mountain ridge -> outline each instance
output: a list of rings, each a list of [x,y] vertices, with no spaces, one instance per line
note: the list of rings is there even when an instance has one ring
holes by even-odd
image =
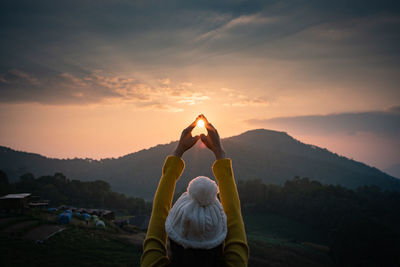
[[[344,157],[320,147],[303,143],[284,132],[262,129],[255,129],[243,133],[239,135],[223,138],[222,143],[226,151],[227,156],[232,158],[236,179],[241,180],[260,179],[267,183],[281,184],[295,176],[307,177],[325,184],[341,185],[350,188],[354,188],[364,185],[377,185],[383,189],[400,191],[400,180],[366,164]],[[60,159],[56,158],[49,158],[36,153],[23,152],[0,146],[0,168],[7,173],[11,181],[16,181],[20,175],[30,172],[37,176],[52,174],[60,171],[70,179],[78,179],[84,181],[101,179],[110,183],[114,190],[124,193],[151,199],[156,188],[164,160],[175,148],[177,141],[173,141],[167,144],[161,144],[116,158],[106,158],[98,160],[87,158]],[[211,167],[214,160],[212,153],[199,142],[193,148],[184,154],[183,158],[186,164],[186,169],[177,184],[177,190],[182,191],[186,186],[189,180],[197,176],[202,175],[213,177]]]

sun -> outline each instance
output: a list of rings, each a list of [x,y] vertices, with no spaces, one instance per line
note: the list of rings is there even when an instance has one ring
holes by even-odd
[[[202,119],[198,120],[197,124],[195,125],[199,127],[204,127],[205,125],[203,120]]]

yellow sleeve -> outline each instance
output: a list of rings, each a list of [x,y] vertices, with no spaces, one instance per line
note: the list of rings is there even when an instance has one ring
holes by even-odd
[[[231,160],[229,159],[218,159],[213,165],[212,169],[219,186],[220,197],[222,205],[227,216],[227,236],[225,240],[224,251],[224,260],[225,266],[248,266],[249,250],[247,243],[246,235],[240,207],[240,202],[236,184],[234,179]]]
[[[176,182],[182,174],[184,167],[184,162],[181,158],[174,156],[168,156],[164,164],[160,181],[154,198],[152,212],[145,240],[143,246],[143,253],[141,259],[141,267],[160,266],[165,266],[169,264],[169,260],[167,254],[166,243],[167,235],[165,229],[165,222],[171,207]]]

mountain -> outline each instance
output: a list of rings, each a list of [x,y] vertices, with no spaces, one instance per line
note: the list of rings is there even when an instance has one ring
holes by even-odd
[[[391,165],[390,167],[384,169],[385,172],[396,177],[400,177],[400,163],[396,163],[398,164]]]
[[[383,189],[400,191],[400,180],[365,164],[341,156],[319,147],[302,143],[283,132],[261,129],[249,131],[237,136],[221,139],[227,155],[232,159],[236,180],[261,179],[266,183],[281,184],[295,176],[307,177],[325,184],[338,184],[350,188],[354,188],[364,185],[377,185]],[[131,195],[151,199],[154,193],[160,177],[162,167],[165,157],[171,153],[176,146],[177,142],[172,142],[168,144],[159,145],[117,158],[109,158],[100,160],[82,159],[54,159],[35,154],[17,151],[4,147],[0,147],[0,168],[7,173],[10,180],[15,182],[23,173],[32,172],[36,177],[57,172],[61,172],[70,179],[78,179],[83,181],[101,179],[109,182],[114,190]],[[214,160],[212,153],[199,142],[194,148],[185,153],[184,158],[187,167],[177,185],[177,191],[182,191],[186,186],[189,180],[200,175],[212,177],[211,166]]]

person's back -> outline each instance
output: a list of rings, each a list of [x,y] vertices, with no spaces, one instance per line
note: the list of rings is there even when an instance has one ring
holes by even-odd
[[[200,115],[190,126],[183,131],[177,147],[173,154],[167,158],[164,164],[161,178],[154,198],[152,214],[143,247],[144,251],[141,260],[141,266],[247,266],[249,254],[240,207],[240,203],[235,181],[233,175],[231,160],[226,158],[220,142],[219,136],[215,128],[208,122],[204,116]],[[176,182],[182,174],[185,164],[181,158],[184,152],[192,147],[199,139],[215,154],[216,160],[212,167],[218,186],[210,179],[206,177],[198,177],[192,180],[188,187],[187,192],[183,193],[171,209],[172,200]],[[208,134],[194,137],[190,133],[200,118],[204,120]],[[168,236],[172,255],[168,258],[166,246]],[[221,202],[217,197],[218,190]]]
[[[177,243],[170,239],[169,241],[172,253],[172,257],[170,258],[170,262],[169,266],[174,267],[185,267],[183,266],[200,267],[208,266],[211,267],[220,267],[224,266],[223,263],[223,244],[211,249],[201,249],[185,248]]]

